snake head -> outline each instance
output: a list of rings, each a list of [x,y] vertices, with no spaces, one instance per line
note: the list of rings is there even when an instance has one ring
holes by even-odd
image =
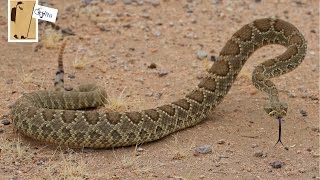
[[[281,102],[274,102],[272,103],[268,103],[268,104],[264,106],[264,110],[269,114],[269,116],[276,118],[284,118],[282,117],[286,116],[287,111],[288,107],[287,103]]]

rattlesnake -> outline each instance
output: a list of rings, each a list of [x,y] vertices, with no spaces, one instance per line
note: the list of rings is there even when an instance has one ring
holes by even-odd
[[[14,126],[26,135],[39,140],[75,147],[109,148],[139,144],[156,140],[177,131],[197,124],[205,118],[210,110],[216,107],[227,94],[244,64],[251,54],[259,48],[268,44],[279,44],[288,48],[283,54],[259,64],[254,70],[252,80],[256,88],[267,93],[270,101],[264,109],[271,117],[280,118],[285,117],[287,110],[287,104],[279,101],[277,88],[269,79],[286,73],[294,69],[301,63],[305,56],[307,48],[306,41],[297,28],[288,22],[279,19],[268,18],[256,20],[244,26],[234,34],[221,51],[217,60],[208,71],[207,76],[200,81],[196,88],[181,99],[171,103],[147,110],[128,112],[107,112],[87,111],[83,109],[99,106],[105,104],[107,94],[101,87],[92,85],[81,85],[77,91],[39,91],[28,93],[19,98],[13,106],[11,112]],[[59,57],[62,59],[62,50]],[[63,76],[63,68],[60,72]]]

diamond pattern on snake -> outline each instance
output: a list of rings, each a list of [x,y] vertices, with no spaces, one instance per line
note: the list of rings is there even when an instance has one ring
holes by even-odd
[[[56,91],[38,91],[25,94],[16,101],[11,110],[13,125],[24,134],[38,140],[75,147],[109,148],[134,145],[157,140],[177,131],[196,125],[207,117],[208,113],[218,105],[227,94],[240,71],[247,60],[260,47],[270,44],[278,44],[287,47],[285,52],[258,65],[254,70],[252,76],[252,81],[255,87],[268,95],[269,101],[263,109],[273,118],[279,120],[280,131],[281,129],[281,119],[286,115],[288,107],[286,103],[279,100],[278,91],[275,84],[269,79],[288,73],[300,65],[306,55],[307,45],[303,36],[295,26],[288,22],[279,19],[267,18],[253,21],[239,29],[227,42],[220,52],[218,59],[212,66],[206,75],[195,88],[184,97],[173,102],[157,107],[140,111],[124,112],[109,112],[83,111],[83,109],[101,106],[107,102],[107,93],[102,87],[94,85],[81,85],[73,91],[63,91],[63,73],[62,56],[65,44],[61,49],[58,60],[59,64],[55,82]],[[278,141],[281,142],[281,130]]]

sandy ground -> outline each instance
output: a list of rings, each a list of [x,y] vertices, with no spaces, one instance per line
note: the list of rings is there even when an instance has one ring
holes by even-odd
[[[308,40],[308,52],[304,62],[294,71],[273,80],[280,89],[281,99],[289,103],[289,110],[283,124],[283,141],[287,149],[280,145],[274,147],[278,134],[278,123],[263,111],[263,106],[267,100],[266,95],[255,89],[251,82],[251,74],[254,67],[265,60],[283,52],[285,48],[278,46],[263,47],[254,54],[246,64],[231,90],[222,103],[211,112],[207,120],[194,127],[178,132],[158,141],[134,147],[117,148],[113,150],[71,149],[51,145],[28,138],[17,132],[11,124],[4,125],[10,118],[10,106],[24,93],[42,89],[52,88],[58,50],[53,39],[60,36],[48,26],[41,26],[40,35],[41,43],[7,43],[7,4],[2,0],[0,4],[0,75],[0,173],[1,179],[320,179],[319,170],[319,11],[318,0],[264,0],[218,1],[195,0],[179,1],[172,0],[154,1],[139,1],[129,4],[119,2],[113,5],[103,2],[94,2],[88,5],[81,5],[80,0],[63,1],[53,0],[48,2],[47,6],[60,9],[57,24],[64,29],[68,28],[74,32],[76,36],[68,36],[68,42],[64,56],[67,85],[73,87],[82,83],[94,82],[105,87],[119,106],[137,110],[152,107],[166,103],[183,96],[197,84],[211,62],[198,60],[196,54],[198,50],[203,50],[212,55],[216,56],[233,33],[245,24],[256,19],[273,16],[289,21],[298,27]],[[212,147],[212,153],[195,155],[193,147],[208,145]],[[150,63],[156,63],[156,68],[150,69]],[[271,167],[275,163],[280,163],[279,168]]]

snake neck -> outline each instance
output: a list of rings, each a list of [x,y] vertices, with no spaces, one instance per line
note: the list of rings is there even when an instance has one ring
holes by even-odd
[[[246,25],[236,32],[226,44],[221,51],[217,61],[213,65],[208,72],[207,76],[201,80],[196,89],[187,95],[186,98],[195,97],[198,99],[204,99],[205,103],[201,104],[211,108],[217,106],[222,101],[223,97],[227,94],[236,78],[240,72],[244,64],[255,51],[264,46],[274,44],[285,46],[287,49],[284,53],[271,59],[267,60],[256,67],[252,75],[252,81],[256,88],[266,93],[269,97],[270,103],[279,103],[279,98],[278,91],[274,83],[270,81],[270,78],[276,77],[289,72],[296,68],[301,63],[305,56],[307,47],[306,42],[303,36],[296,27],[289,23],[278,19],[267,18],[258,20]]]

